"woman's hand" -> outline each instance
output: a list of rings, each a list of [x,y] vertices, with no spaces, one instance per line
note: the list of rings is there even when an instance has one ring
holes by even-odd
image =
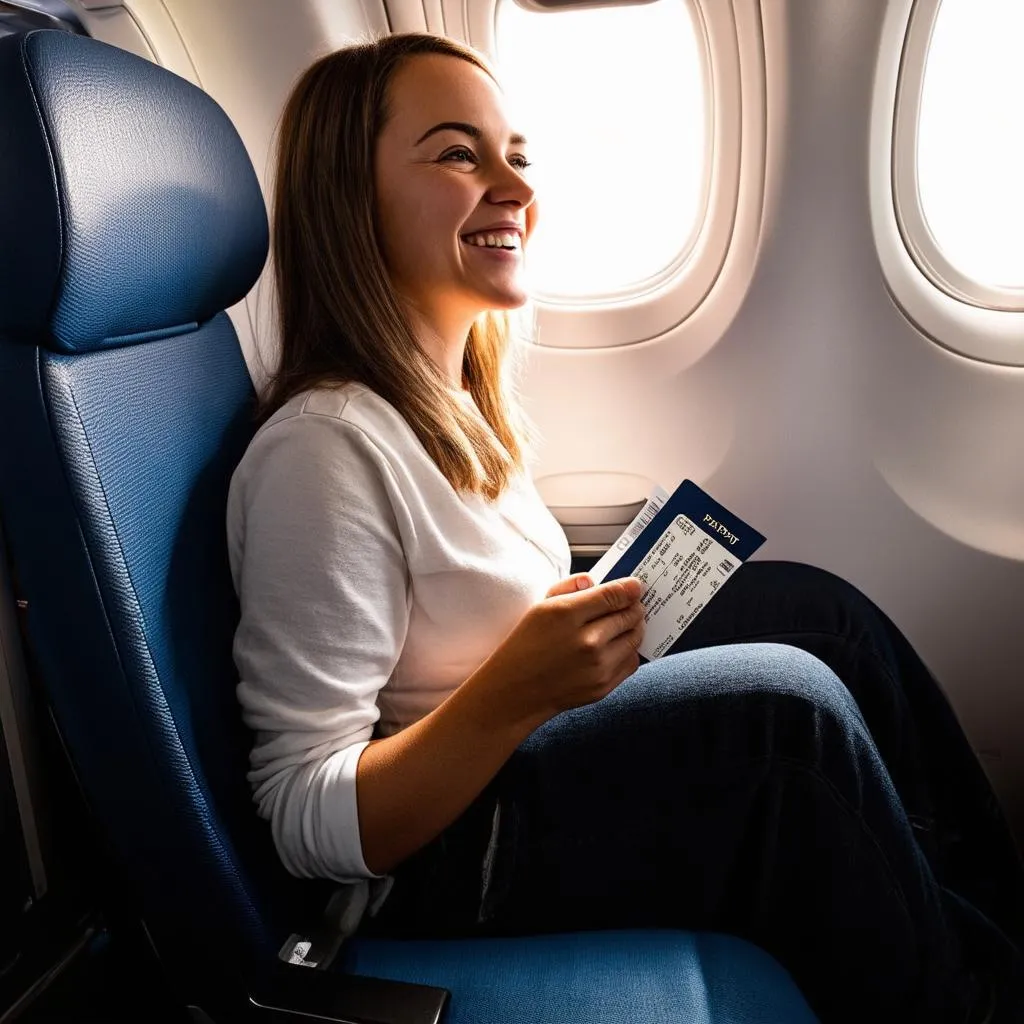
[[[474,675],[486,677],[487,684],[499,710],[513,721],[531,721],[537,725],[564,710],[596,702],[604,697],[639,667],[638,650],[644,635],[643,583],[635,578],[622,578],[595,586],[586,573],[570,576],[550,589],[545,599],[533,606]]]
[[[597,586],[583,573],[558,582],[543,600],[531,608],[489,658],[435,710],[395,735],[369,742],[357,766],[357,797],[361,842],[366,865],[373,873],[386,873],[457,818],[486,785],[529,733],[559,712],[599,700],[635,670],[644,629],[641,581],[624,578]]]

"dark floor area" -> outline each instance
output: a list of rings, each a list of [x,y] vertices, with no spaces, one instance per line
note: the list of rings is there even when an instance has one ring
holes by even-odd
[[[45,985],[42,992],[14,1019],[20,1024],[40,1024],[54,1022],[73,1024],[86,1021],[131,1022],[138,1024],[187,1024],[189,1018],[183,1007],[176,1007],[160,971],[141,934],[127,934],[115,938],[103,927],[94,931],[81,948]]]

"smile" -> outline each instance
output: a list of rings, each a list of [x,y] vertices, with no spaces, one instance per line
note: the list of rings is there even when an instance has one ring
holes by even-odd
[[[462,240],[465,244],[480,248],[484,248],[509,250],[519,252],[521,245],[519,234],[512,232],[499,232],[497,233],[479,233],[462,236]]]

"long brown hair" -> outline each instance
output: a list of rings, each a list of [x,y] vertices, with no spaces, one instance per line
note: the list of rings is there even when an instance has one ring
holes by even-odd
[[[388,85],[401,63],[418,54],[442,54],[469,62],[494,77],[484,60],[474,51],[444,37],[416,33],[393,35],[336,51],[318,60],[302,75],[287,102],[280,126],[273,208],[273,254],[282,356],[259,405],[262,420],[295,395],[312,388],[359,381],[377,393],[402,415],[453,488],[497,498],[523,464],[536,436],[516,394],[514,345],[507,313],[488,312],[477,318],[468,335],[463,364],[463,379],[493,435],[451,393],[449,380],[420,347],[390,279],[379,242],[375,213],[374,156],[377,139],[388,118]]]

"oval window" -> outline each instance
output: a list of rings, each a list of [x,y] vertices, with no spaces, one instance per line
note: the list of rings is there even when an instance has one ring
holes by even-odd
[[[497,10],[496,41],[499,77],[520,125],[529,139],[530,181],[537,188],[539,219],[527,262],[531,286],[537,297],[600,298],[629,294],[680,264],[695,241],[706,212],[710,161],[709,80],[703,35],[689,0],[657,0],[653,3],[579,10],[526,10],[512,0],[500,0]]]
[[[1024,289],[1024,135],[1019,128],[1024,85],[1024,4],[1019,0],[943,0],[936,14],[926,58],[918,119],[916,156],[919,197],[923,218],[940,254],[969,281],[957,283],[968,292],[970,282],[992,289]]]

